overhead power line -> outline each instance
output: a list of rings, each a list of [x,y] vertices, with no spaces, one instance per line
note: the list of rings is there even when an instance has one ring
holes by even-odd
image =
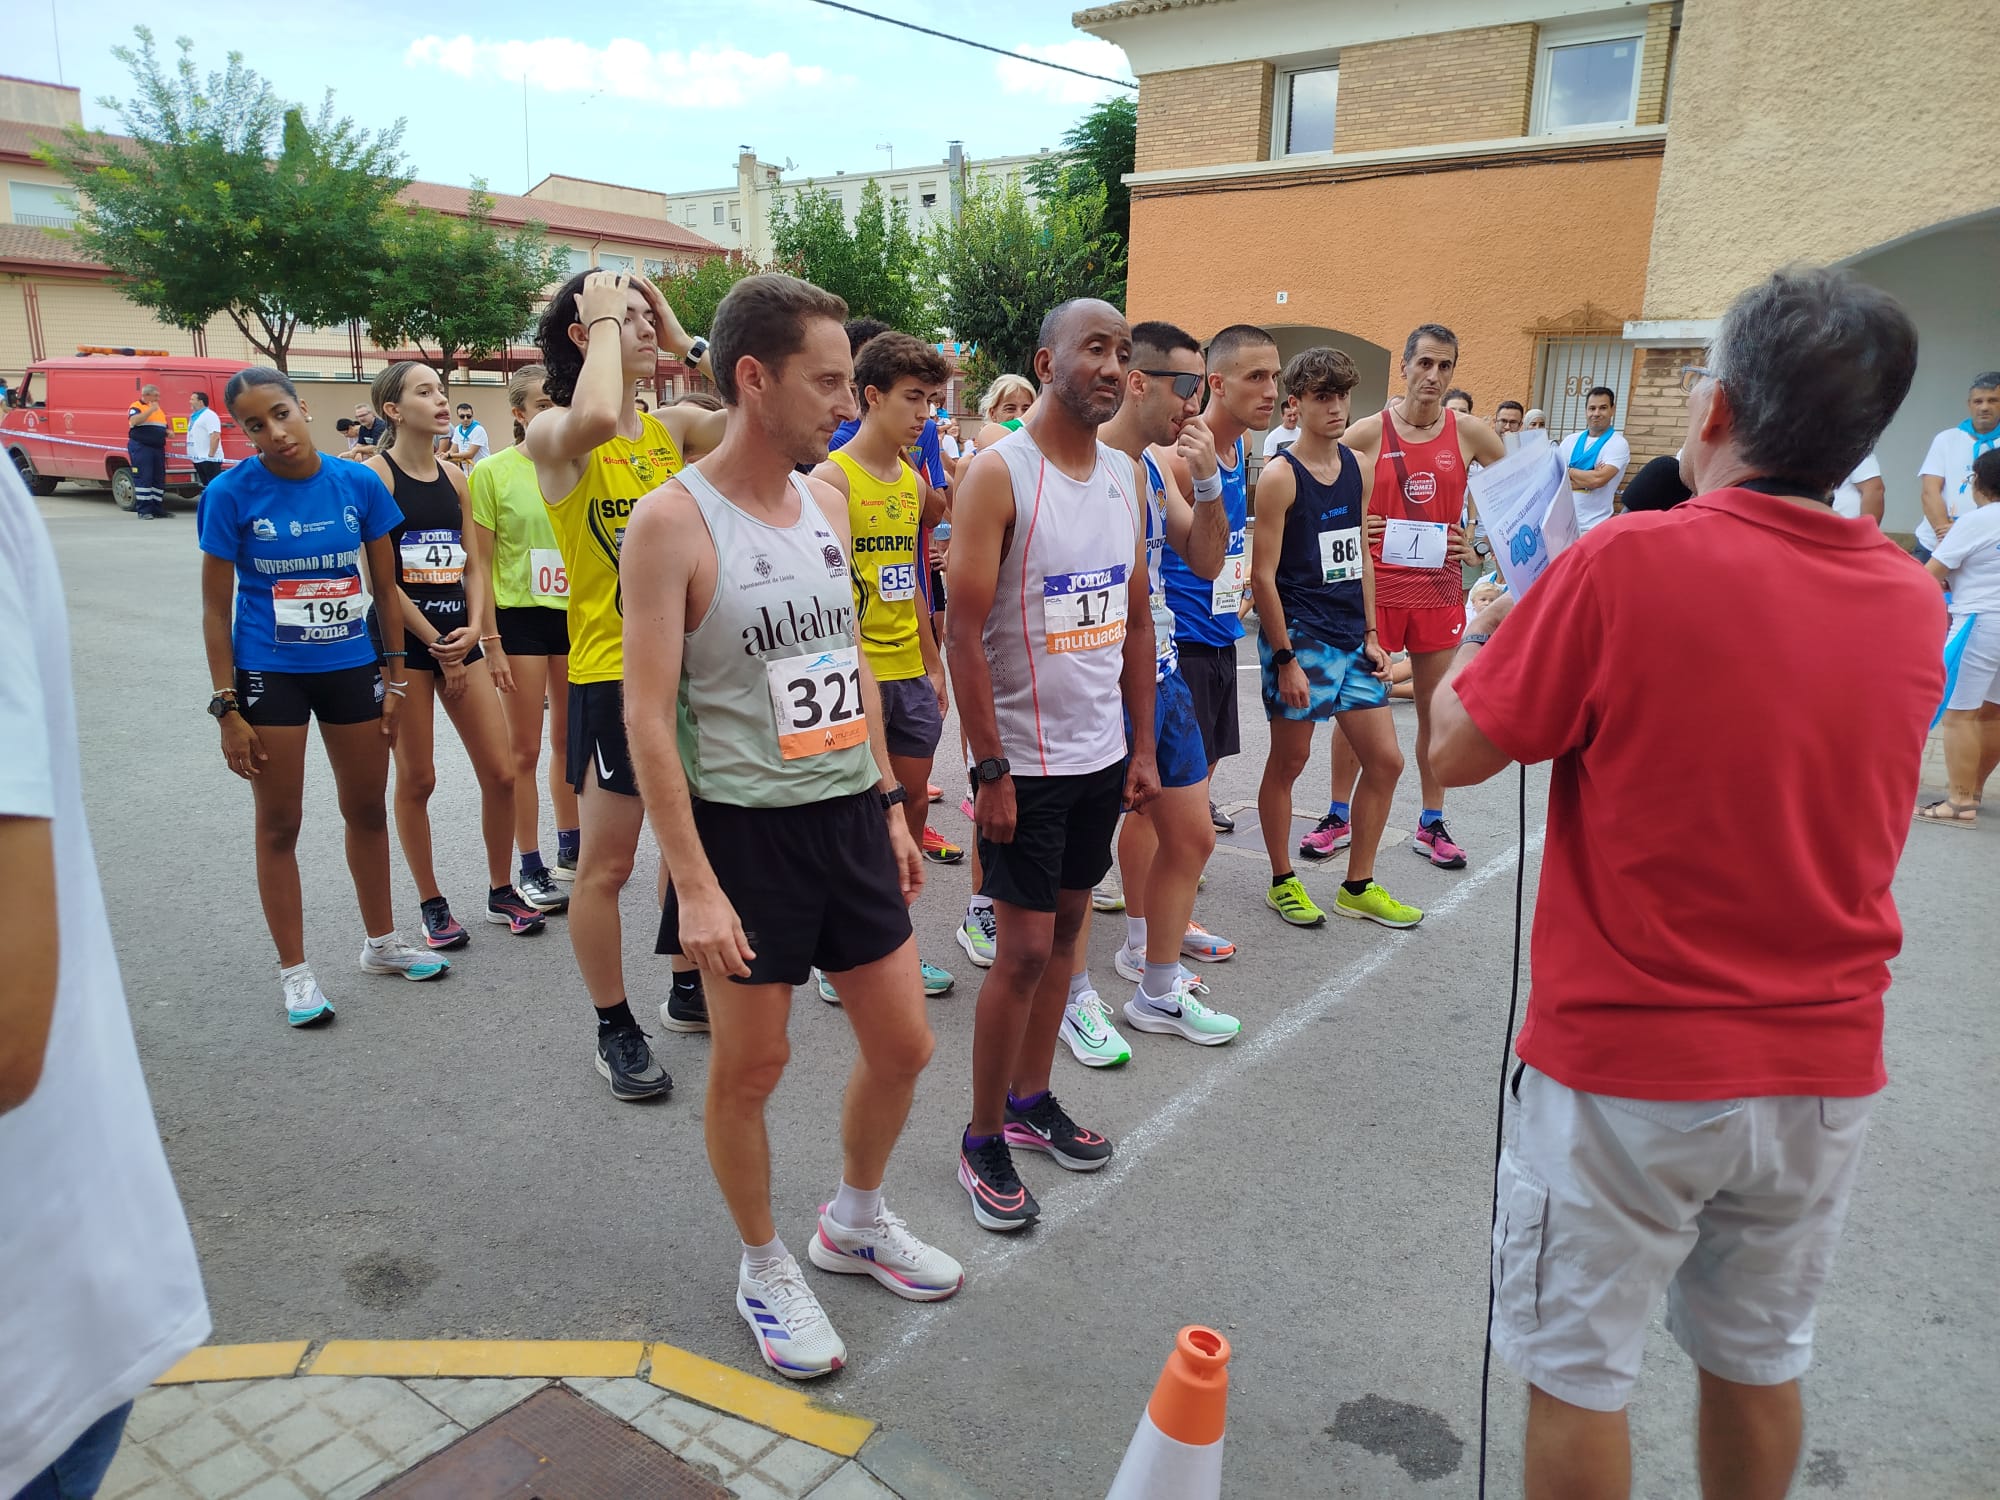
[[[818,4],[867,19],[887,24],[1010,59],[1129,89],[1135,89],[1139,86],[1131,81],[1097,73],[960,37],[954,34],[866,10],[835,0],[812,0]]]

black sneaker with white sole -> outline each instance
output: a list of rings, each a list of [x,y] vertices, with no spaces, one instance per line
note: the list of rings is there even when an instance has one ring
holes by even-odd
[[[660,1006],[660,1020],[663,1028],[682,1033],[704,1033],[710,1031],[710,1023],[701,976],[698,972],[674,974],[669,999]]]
[[[547,868],[543,867],[531,873],[523,873],[516,885],[517,892],[531,905],[543,913],[561,913],[566,911],[570,898],[558,885]]]
[[[1217,832],[1226,834],[1234,832],[1236,825],[1235,820],[1228,814],[1220,810],[1211,799],[1209,808],[1212,826]]]
[[[507,925],[514,936],[529,935],[543,931],[546,926],[546,918],[541,911],[526,901],[516,887],[510,886],[490,891],[484,918],[490,923]]]
[[[663,1096],[671,1092],[674,1081],[654,1056],[642,1028],[635,1024],[600,1029],[597,1047],[596,1069],[609,1083],[614,1098],[624,1101],[637,1101]]]
[[[976,1222],[982,1227],[997,1232],[1011,1232],[1034,1222],[1039,1216],[1039,1205],[1019,1179],[1004,1134],[986,1138],[975,1146],[962,1140],[958,1180],[969,1196]]]
[[[1038,1151],[1051,1156],[1064,1169],[1075,1172],[1096,1171],[1112,1157],[1113,1145],[1103,1136],[1077,1125],[1064,1111],[1052,1092],[1044,1092],[1037,1102],[1022,1108],[1010,1094],[1005,1115],[1004,1138],[1010,1147]]]

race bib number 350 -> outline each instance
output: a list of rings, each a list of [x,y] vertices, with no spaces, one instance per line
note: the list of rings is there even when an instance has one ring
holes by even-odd
[[[860,745],[868,736],[855,646],[844,647],[765,663],[781,756],[789,761]]]
[[[558,549],[537,549],[530,549],[530,593],[536,599],[566,599],[569,593],[568,579],[562,555]]]
[[[400,549],[402,582],[414,585],[449,585],[461,582],[467,557],[460,532],[448,529],[405,531]]]
[[[341,578],[276,580],[272,585],[275,639],[279,645],[336,644],[365,636],[367,612],[373,600],[363,590],[359,577],[351,576]]]
[[[885,602],[906,601],[914,599],[916,588],[915,564],[905,563],[901,564],[884,564],[879,566],[877,594]]]
[[[1363,577],[1361,530],[1356,527],[1317,532],[1324,583],[1339,583],[1359,580]]]
[[[1106,569],[1047,576],[1043,586],[1046,651],[1053,654],[1099,649],[1121,643],[1125,637],[1128,602],[1128,564],[1118,563]]]

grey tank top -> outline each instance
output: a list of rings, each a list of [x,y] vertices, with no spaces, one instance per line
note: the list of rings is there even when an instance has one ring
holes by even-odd
[[[738,509],[694,465],[677,476],[696,501],[715,548],[718,566],[714,599],[700,623],[686,635],[678,702],[678,739],[691,794],[705,801],[761,809],[798,806],[856,794],[876,784],[880,775],[869,745],[855,629],[849,559],[802,478],[791,476],[800,514],[790,525],[773,525]]]

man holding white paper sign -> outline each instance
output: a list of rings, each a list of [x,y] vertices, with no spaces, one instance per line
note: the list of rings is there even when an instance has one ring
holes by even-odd
[[[1461,524],[1470,465],[1497,465],[1507,456],[1503,442],[1487,423],[1443,406],[1459,359],[1456,335],[1438,324],[1424,324],[1408,335],[1401,366],[1407,392],[1382,412],[1357,422],[1342,440],[1373,474],[1365,536],[1376,563],[1376,615],[1380,644],[1389,652],[1408,651],[1418,719],[1416,757],[1422,790],[1422,809],[1412,848],[1439,868],[1463,869],[1467,856],[1443,824],[1443,787],[1429,768],[1431,700],[1464,628],[1464,565],[1477,557]],[[1327,818],[1300,845],[1307,857],[1325,858],[1351,838],[1350,801],[1361,768],[1350,745],[1336,737],[1332,801]]]

